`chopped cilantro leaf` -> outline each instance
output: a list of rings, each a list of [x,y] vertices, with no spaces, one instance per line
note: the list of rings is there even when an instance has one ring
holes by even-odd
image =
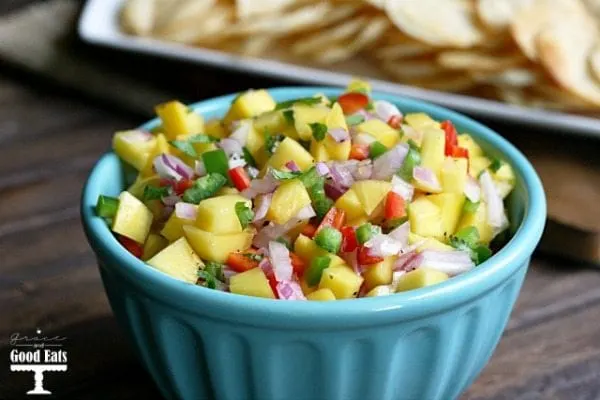
[[[287,180],[296,178],[300,176],[302,172],[285,171],[279,170],[272,168],[269,169],[269,170],[274,179],[281,180]]]
[[[293,110],[285,110],[284,112],[283,110],[283,115],[288,124],[293,126],[295,123],[294,113]]]
[[[243,155],[244,159],[249,166],[255,167],[257,166],[256,162],[254,158],[250,152],[247,148],[248,147],[243,147]]]
[[[166,187],[158,187],[150,185],[146,185],[144,189],[143,196],[143,200],[146,201],[155,200],[159,200],[169,195],[169,188],[165,186]]]
[[[307,97],[303,98],[299,98],[277,103],[275,109],[276,110],[286,109],[291,107],[295,104],[313,105],[321,102],[321,98],[317,97]]]
[[[502,167],[503,163],[502,161],[496,158],[494,158],[489,166],[490,170],[495,173],[496,172]]]
[[[235,211],[242,227],[242,229],[246,229],[247,227],[252,221],[254,217],[254,213],[250,207],[244,202],[240,201],[235,204]]]
[[[206,134],[197,134],[187,138],[186,141],[190,143],[209,143],[218,141],[218,139]]]
[[[322,141],[325,137],[327,133],[328,129],[326,125],[322,123],[310,123],[309,126],[311,128],[313,137],[317,141]]]
[[[207,261],[203,270],[207,273],[211,275],[218,280],[222,281],[224,280],[224,276],[223,271],[224,265],[220,263],[211,261]]]
[[[198,155],[192,144],[189,141],[185,140],[173,140],[168,143],[182,152],[186,155],[195,159],[199,156]]]

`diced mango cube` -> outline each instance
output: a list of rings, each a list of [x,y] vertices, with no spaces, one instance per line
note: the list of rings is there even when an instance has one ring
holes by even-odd
[[[386,123],[379,119],[370,119],[359,124],[354,128],[359,132],[363,132],[369,134],[374,137],[380,142],[388,148],[392,148],[399,140],[400,136],[399,132],[391,127]]]
[[[443,231],[443,235],[438,239],[445,240],[450,236],[454,234],[461,215],[462,210],[465,200],[465,196],[461,193],[442,193],[438,194],[426,196],[428,199],[439,207],[441,211],[441,220]]]
[[[403,121],[410,126],[418,130],[422,130],[422,129],[431,127],[436,128],[440,128],[440,123],[434,120],[428,115],[424,113],[409,113],[403,116]]]
[[[319,289],[307,295],[307,300],[316,301],[331,301],[336,300],[336,298],[334,294],[331,290],[327,288],[322,288],[324,289]]]
[[[441,181],[444,192],[455,193],[462,194],[468,177],[468,161],[464,158],[458,158],[446,157],[443,163],[441,171]]]
[[[386,181],[371,180],[356,181],[352,186],[353,189],[362,206],[365,213],[370,216],[376,209],[391,189],[391,183]]]
[[[494,235],[492,226],[487,222],[487,207],[484,201],[480,201],[477,207],[477,210],[473,213],[463,213],[459,223],[456,229],[457,231],[467,227],[472,226],[476,228],[479,232],[480,240],[483,244],[488,244],[492,239]]]
[[[363,276],[365,280],[365,286],[367,291],[369,291],[377,286],[390,284],[392,281],[393,265],[396,259],[393,255],[388,257],[384,258],[384,260],[376,264],[366,267]]]
[[[146,186],[150,185],[157,186],[161,178],[157,175],[153,175],[145,177],[138,173],[138,175],[133,183],[127,190],[129,192],[137,198],[143,201],[143,194]]]
[[[267,132],[271,134],[279,134],[279,133],[296,140],[299,138],[298,134],[293,123],[285,118],[284,114],[284,110],[274,110],[258,115],[253,122],[255,129],[259,132]]]
[[[491,163],[491,160],[485,156],[476,156],[469,158],[469,172],[471,176],[477,178],[484,169],[488,168]]]
[[[235,207],[237,203],[241,202],[245,204],[249,207],[253,207],[250,200],[237,194],[230,194],[206,199],[201,201],[198,207],[196,222],[196,226],[203,230],[217,234],[225,234],[238,233],[242,232],[242,227],[236,212]]]
[[[423,139],[421,149],[421,165],[430,169],[436,173],[439,178],[440,173],[445,157],[444,153],[445,149],[445,135],[444,131],[438,128],[427,127],[423,131]]]
[[[174,139],[180,135],[184,135],[202,133],[204,129],[204,123],[203,118],[185,105],[178,101],[172,101],[155,106],[155,111],[160,118],[163,126],[165,135],[170,139]]]
[[[393,292],[392,288],[388,285],[383,285],[375,287],[368,292],[365,297],[373,297],[386,296],[392,294]]]
[[[113,220],[112,231],[135,241],[140,244],[144,243],[149,232],[153,221],[153,213],[140,200],[127,191],[123,191],[119,196],[119,205],[115,216]]]
[[[190,225],[194,225],[195,221],[196,220],[190,219],[179,218],[174,211],[169,217],[167,221],[160,232],[161,235],[166,238],[169,242],[173,242],[181,238],[184,234],[183,230],[183,226]]]
[[[348,85],[346,89],[346,92],[359,92],[370,93],[371,91],[371,86],[369,82],[358,79],[353,79]]]
[[[223,121],[227,127],[232,121],[253,117],[274,109],[277,104],[266,90],[261,89],[259,90],[248,90],[237,97],[233,102]]]
[[[229,134],[222,121],[218,119],[211,119],[205,123],[204,133],[212,137],[217,138],[226,138]]]
[[[458,145],[468,150],[469,157],[476,157],[485,155],[482,149],[469,134],[459,134],[458,137]]]
[[[116,154],[124,161],[132,166],[137,170],[140,171],[144,168],[156,145],[156,138],[152,135],[146,132],[135,130],[116,132],[113,137],[112,146]]]
[[[353,189],[348,189],[342,196],[337,199],[335,203],[335,207],[344,211],[346,215],[347,220],[353,220],[362,217],[366,217],[366,214],[362,206],[361,202]]]
[[[425,197],[421,197],[416,199],[409,205],[408,210],[411,231],[419,235],[429,237],[443,237],[443,231],[441,215],[441,209],[435,204]]]
[[[314,123],[324,123],[329,111],[328,107],[318,106],[312,106],[299,103],[293,105],[292,109],[294,114],[294,126],[301,140],[312,140],[312,130],[309,124]]]
[[[177,279],[194,284],[198,278],[198,270],[204,265],[202,261],[196,254],[190,246],[186,239],[182,237],[159,252],[147,261],[147,264]]]
[[[158,234],[154,233],[150,233],[147,238],[144,244],[143,251],[142,260],[147,260],[151,258],[168,245],[169,243],[164,237]]]
[[[418,244],[417,251],[422,251],[426,249],[444,251],[453,251],[454,248],[434,238],[430,237],[427,238],[414,233],[410,232],[408,237],[408,241],[410,245]]]
[[[330,266],[323,271],[319,284],[319,289],[327,288],[331,290],[337,299],[341,299],[356,298],[364,279],[353,271],[351,268],[346,265],[341,265],[337,266]]]
[[[146,162],[143,168],[140,172],[140,175],[145,176],[151,176],[155,174],[153,166],[154,159],[158,156],[162,154],[171,154],[174,148],[170,146],[166,137],[163,133],[159,133],[155,135],[156,141],[156,145],[149,154],[146,160]]]
[[[260,267],[256,267],[247,271],[233,275],[230,279],[230,283],[229,288],[231,293],[257,297],[260,297],[274,299],[275,296],[263,271]]]
[[[219,262],[225,262],[228,256],[232,252],[247,250],[251,245],[253,235],[252,231],[248,230],[239,233],[218,235],[195,227],[190,225],[185,225],[183,228],[185,236],[192,247],[201,258],[205,260]]]
[[[443,272],[426,268],[419,268],[402,275],[399,279],[396,289],[397,292],[406,291],[431,286],[442,282],[450,278],[449,276]]]
[[[324,141],[317,141],[313,139],[311,142],[310,148],[310,152],[314,158],[316,162],[326,162],[330,160],[329,154],[325,146]]]
[[[297,179],[292,179],[281,184],[274,192],[270,206],[267,213],[267,219],[271,220],[278,224],[284,224],[293,217],[303,208],[311,203],[310,197],[303,184]]]
[[[268,165],[277,169],[282,169],[286,163],[292,160],[295,161],[300,170],[305,170],[309,168],[314,164],[314,160],[311,154],[295,140],[287,137],[279,143],[275,152],[268,161]]]

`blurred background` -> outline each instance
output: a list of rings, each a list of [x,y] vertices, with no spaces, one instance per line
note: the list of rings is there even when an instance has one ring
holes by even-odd
[[[109,150],[113,131],[136,126],[153,114],[153,105],[176,97],[187,103],[246,89],[319,82],[343,85],[352,74],[371,79],[381,88],[471,110],[471,114],[509,139],[532,160],[544,183],[549,205],[547,229],[506,332],[488,367],[463,398],[468,399],[600,399],[600,277],[600,156],[600,51],[598,45],[598,0],[404,0],[400,1],[198,0],[5,0],[0,3],[0,300],[0,399],[23,399],[33,382],[29,373],[10,373],[8,368],[9,336],[14,333],[31,334],[38,328],[68,338],[69,372],[48,374],[45,381],[57,399],[159,398],[152,381],[140,367],[112,317],[91,252],[80,227],[78,205],[80,191],[89,170],[100,155]]]

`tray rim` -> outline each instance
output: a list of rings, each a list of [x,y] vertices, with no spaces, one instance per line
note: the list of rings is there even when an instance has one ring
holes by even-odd
[[[301,66],[281,61],[243,56],[148,38],[134,37],[121,32],[117,23],[119,10],[125,0],[88,0],[85,4],[78,22],[77,30],[80,37],[86,43],[132,52],[140,53],[227,69],[233,71],[283,79],[299,83],[323,85],[345,86],[353,74],[335,72],[311,67]],[[408,86],[389,81],[366,77],[376,91],[406,96],[451,108],[475,117],[518,124],[534,128],[548,129],[562,134],[584,136],[600,139],[600,119],[577,115],[520,107],[486,99]]]

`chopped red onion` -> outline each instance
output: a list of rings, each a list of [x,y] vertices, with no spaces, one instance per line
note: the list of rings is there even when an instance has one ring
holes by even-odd
[[[400,143],[376,159],[373,164],[373,171],[372,178],[380,180],[388,180],[400,169],[409,150],[408,144]]]
[[[300,169],[297,164],[294,160],[291,160],[287,162],[286,161],[285,166],[292,172],[300,172]]]
[[[316,170],[319,175],[321,176],[325,176],[329,174],[329,168],[326,163],[322,162],[317,162],[315,165]]]
[[[408,221],[400,225],[390,232],[388,234],[391,238],[399,242],[401,246],[401,249],[406,249],[408,246],[408,238],[410,231],[410,225]]]
[[[335,201],[336,200],[344,194],[348,189],[349,188],[343,187],[341,186],[332,181],[327,181],[324,186],[325,194],[330,198]]]
[[[339,186],[347,188],[351,187],[354,182],[354,179],[350,168],[346,166],[341,163],[332,163],[329,168],[331,177],[332,177],[334,183]]]
[[[268,275],[272,273],[273,271],[273,267],[268,256],[268,254],[263,254],[264,258],[260,261],[258,266],[262,269],[264,273]]]
[[[194,170],[177,157],[169,154],[161,154],[154,159],[153,164],[154,168],[159,176],[162,178],[170,178],[178,181],[184,179],[191,179],[194,175]]]
[[[364,145],[369,145],[377,140],[372,136],[368,134],[364,133],[359,133],[354,136],[354,143]]]
[[[130,131],[121,132],[121,137],[126,141],[132,143],[146,142],[151,140],[154,136],[152,134],[146,131],[138,130],[128,130]]]
[[[227,266],[226,265],[223,269],[223,274],[225,282],[225,283],[229,283],[230,278],[238,273]]]
[[[435,173],[429,168],[420,166],[413,167],[413,177],[415,181],[432,190],[430,191],[441,191],[442,189],[441,185]]]
[[[420,263],[422,259],[422,255],[413,249],[412,251],[402,254],[398,258],[394,263],[393,268],[394,271],[403,271],[408,272],[416,268]]]
[[[411,201],[414,194],[414,187],[409,183],[405,181],[397,175],[394,175],[391,180],[392,188],[391,190],[395,193],[399,195],[406,201]]]
[[[475,267],[475,265],[471,259],[470,255],[464,251],[445,251],[429,250],[429,249],[421,252],[422,259],[419,264],[419,267],[424,267],[434,269],[446,273],[451,276],[454,276],[468,271]]]
[[[366,159],[359,162],[355,171],[353,174],[354,179],[357,180],[366,180],[371,178],[373,173],[373,164],[371,160],[370,159]]]
[[[260,194],[271,193],[278,187],[279,183],[271,174],[267,174],[264,178],[260,179],[255,179],[250,182],[250,187],[241,192],[241,195],[247,198],[252,199]]]
[[[268,245],[270,258],[274,273],[277,282],[288,281],[292,280],[293,269],[290,257],[289,251],[285,245],[279,242],[271,241]]]
[[[257,197],[255,203],[256,207],[255,208],[255,215],[253,221],[255,223],[262,222],[266,216],[266,215],[271,203],[273,195],[272,193],[268,193]]]
[[[374,110],[377,116],[383,121],[387,123],[392,117],[397,116],[402,116],[402,114],[397,107],[393,104],[387,101],[383,100],[378,100],[373,103]]]
[[[247,166],[247,171],[250,177],[253,179],[257,178],[260,172],[257,168],[250,166],[248,168]]]
[[[175,204],[175,213],[178,218],[189,220],[196,220],[197,212],[196,205],[184,202],[179,202]]]
[[[238,142],[241,147],[246,146],[248,136],[251,128],[251,122],[247,121],[242,122],[236,127],[233,131],[229,138],[234,140]]]
[[[228,156],[232,156],[230,155],[236,154],[240,155],[244,153],[242,147],[238,141],[230,138],[224,138],[219,141],[218,146],[219,147],[224,150],[227,155]]]
[[[162,203],[166,205],[167,206],[175,206],[179,201],[180,203],[181,199],[179,196],[175,195],[168,195],[170,196],[166,196],[161,199]]]
[[[382,234],[378,234],[363,244],[364,246],[370,249],[368,254],[378,257],[385,257],[395,255],[399,253],[402,249],[402,243],[396,240],[388,235]]]
[[[470,202],[476,203],[480,201],[481,189],[476,179],[469,175],[467,178],[463,191],[464,194]]]
[[[316,212],[310,204],[308,204],[300,210],[294,218],[301,220],[307,220],[315,216],[316,216]]]
[[[362,275],[363,269],[363,267],[359,265],[357,257],[357,251],[355,250],[351,252],[342,253],[341,257],[346,261],[347,265],[349,265],[354,271],[357,275]]]
[[[503,201],[501,196],[497,191],[492,178],[488,171],[484,171],[480,176],[479,180],[480,182],[487,208],[487,218],[488,222],[493,229],[495,235],[499,233],[508,227],[508,220],[505,213]]]
[[[286,281],[282,281],[277,283],[276,288],[279,299],[284,300],[307,300],[303,293],[301,287],[296,281],[288,280]]]
[[[246,161],[242,155],[237,153],[233,153],[229,158],[228,165],[229,169],[233,169],[239,167],[243,167],[246,165]]]
[[[350,136],[348,131],[342,128],[333,128],[328,131],[329,135],[338,143],[344,142],[350,139]]]
[[[196,175],[200,177],[205,176],[207,172],[203,162],[202,160],[195,160],[195,165],[194,170]]]

